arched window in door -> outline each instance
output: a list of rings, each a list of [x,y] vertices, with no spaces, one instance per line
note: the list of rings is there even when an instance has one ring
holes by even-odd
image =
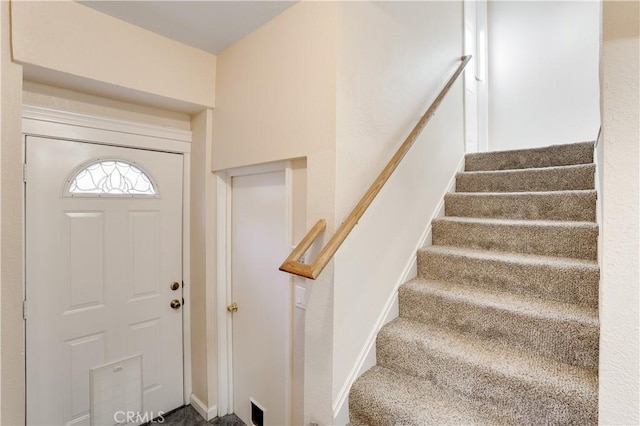
[[[120,159],[96,159],[82,165],[75,169],[66,183],[65,196],[92,196],[96,197],[107,196],[117,197],[146,196],[157,196],[157,186],[149,174],[145,172],[140,165]]]

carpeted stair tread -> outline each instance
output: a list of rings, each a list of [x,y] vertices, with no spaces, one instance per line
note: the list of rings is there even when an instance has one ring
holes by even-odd
[[[446,216],[433,219],[437,222],[442,220],[466,223],[480,223],[491,224],[514,225],[529,225],[552,226],[557,226],[576,227],[597,229],[597,224],[592,221],[575,221],[553,220],[535,219],[537,220],[493,218],[484,218],[457,216]]]
[[[596,190],[571,190],[569,191],[520,192],[458,192],[445,195],[445,216],[496,218],[532,220],[585,221],[596,222]]]
[[[560,258],[553,256],[547,256],[541,255],[498,252],[479,249],[474,249],[446,246],[428,246],[418,250],[418,252],[429,251],[451,254],[456,254],[472,256],[489,260],[500,259],[506,259],[518,262],[553,265],[579,265],[597,270],[599,269],[596,261],[584,259]]]
[[[597,400],[597,375],[594,371],[569,365],[561,362],[519,351],[507,346],[444,330],[440,328],[402,318],[398,318],[383,327],[378,336],[376,354],[380,365],[405,374],[425,379],[441,387],[449,389],[468,401],[482,405],[492,405],[502,412],[508,412],[520,422],[535,423],[544,417],[549,423],[570,424],[569,418],[579,420],[581,424],[596,424],[596,414],[593,403]]]
[[[595,181],[595,164],[584,164],[582,165],[562,166],[532,169],[464,172],[456,174],[456,192],[520,192],[594,189]]]
[[[561,258],[529,254],[522,254],[454,247],[433,245],[418,250],[417,257],[418,276],[422,278],[452,282],[482,289],[512,293],[516,295],[528,295],[547,300],[574,304],[588,308],[598,308],[598,298],[599,268],[595,260]]]
[[[577,366],[598,369],[598,319],[597,310],[578,307],[570,304],[539,300],[535,298],[500,292],[494,292],[446,282],[417,278],[402,285],[399,290],[400,317],[441,327],[448,330],[457,332],[499,343],[508,344],[517,349],[533,353]]]
[[[470,403],[434,385],[428,381],[404,374],[379,366],[374,366],[357,379],[351,389],[349,396],[349,403],[351,424],[355,426],[389,426],[393,425],[414,426],[441,425],[497,425],[510,423],[507,418]]]
[[[431,294],[477,306],[489,307],[519,314],[552,320],[578,322],[593,327],[598,325],[598,314],[596,309],[579,307],[577,305],[539,299],[532,297],[475,288],[443,281],[439,281],[420,278],[416,278],[402,285],[406,288],[419,289],[422,293],[427,292]]]
[[[548,167],[569,165],[593,163],[594,142],[582,142],[573,144],[559,145],[555,145],[546,147],[529,149],[505,151],[497,151],[467,154],[465,157],[465,171],[501,170]]]
[[[385,325],[381,330],[378,337],[379,343],[377,351],[382,366],[399,371],[406,370],[425,363],[418,363],[400,368],[396,363],[398,359],[407,353],[412,345],[419,344],[420,350],[441,352],[443,356],[457,358],[484,371],[511,377],[524,382],[529,382],[532,386],[552,388],[560,386],[574,393],[588,394],[597,391],[597,377],[593,370],[574,366],[551,359],[534,355],[514,349],[507,345],[490,342],[408,319],[399,317]],[[541,375],[540,371],[552,371],[552,375]],[[386,345],[386,341],[396,340],[398,344]]]
[[[453,246],[467,248],[542,255],[592,260],[596,260],[596,254],[598,231],[597,224],[593,222],[525,220],[457,217],[446,217],[437,219],[432,222],[432,244]]]

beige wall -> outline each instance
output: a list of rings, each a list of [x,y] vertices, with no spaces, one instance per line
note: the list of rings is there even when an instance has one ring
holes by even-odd
[[[190,130],[191,118],[189,114],[134,104],[107,98],[32,82],[23,81],[23,104],[32,105],[86,114],[159,126],[163,126],[186,130]]]
[[[142,101],[159,103],[164,102],[194,112],[200,110],[202,106],[213,107],[215,103],[215,82],[216,56],[168,39],[101,13],[70,0],[53,1],[12,1],[12,19],[13,55],[15,60],[25,65],[25,71],[30,78],[60,80],[66,83],[70,77],[82,80],[83,90],[91,90],[102,95],[115,92],[134,101],[137,93]]]
[[[640,220],[640,176],[639,172],[640,154],[640,2],[605,1],[603,5],[603,35],[601,69],[602,158],[602,238],[600,308],[600,319],[601,323],[599,383],[600,387],[599,423],[609,425],[616,424],[635,425],[640,424],[640,407],[639,330]]]
[[[214,114],[213,155],[212,169],[217,170],[287,159],[306,158],[306,229],[321,217],[327,219],[331,233],[334,215],[335,143],[336,101],[335,97],[336,71],[337,2],[302,2],[293,6],[277,17],[218,55],[218,65],[216,81],[217,103]],[[298,338],[294,343],[294,351],[300,351],[303,344],[305,361],[304,399],[305,423],[331,424],[331,369],[333,321],[332,270],[331,264],[315,282],[303,284],[307,287],[308,303],[306,313],[296,311],[294,329],[301,330],[300,322],[305,321],[306,335],[303,342]],[[300,382],[294,377],[294,382],[299,386]]]
[[[595,140],[600,123],[598,78],[600,7],[600,1],[488,1],[489,150],[500,150],[526,148]]]
[[[213,160],[213,169],[217,170],[284,159],[307,156],[311,153],[335,150],[335,71],[336,5],[322,2],[304,2],[294,6],[218,55],[217,82],[217,104],[214,121],[214,147],[216,154]]]
[[[21,173],[22,163],[21,106],[22,100],[22,68],[10,61],[10,14],[8,2],[2,1],[0,5],[0,95],[1,102],[0,115],[0,239],[0,295],[1,299],[0,312],[0,358],[1,362],[0,366],[0,424],[13,425],[24,424],[24,349],[22,312],[23,286],[22,183]]]
[[[193,117],[192,124],[193,137],[191,159],[191,214],[190,221],[191,249],[190,282],[186,283],[191,288],[191,323],[192,377],[193,394],[208,408],[216,406],[218,402],[217,357],[217,343],[214,337],[217,333],[216,320],[217,311],[216,306],[216,213],[215,203],[216,191],[215,178],[210,169],[212,154],[212,130],[213,110],[208,109]]]
[[[462,1],[448,2],[340,2],[339,16],[336,153],[336,221],[344,219],[415,125],[459,63],[462,52]],[[462,88],[461,78],[446,98],[435,116],[336,255],[334,275],[333,400],[334,416],[338,415],[346,393],[357,372],[357,365],[387,302],[392,297],[407,265],[413,259],[421,237],[462,157],[464,150]]]

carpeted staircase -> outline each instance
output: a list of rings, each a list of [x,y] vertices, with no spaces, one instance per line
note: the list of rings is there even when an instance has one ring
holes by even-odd
[[[349,393],[350,425],[449,425],[468,424],[589,425],[597,423],[598,347],[599,343],[598,300],[599,268],[597,262],[596,194],[594,186],[593,142],[526,150],[470,154],[466,156],[465,171],[456,177],[456,192],[445,197],[445,217],[432,222],[432,245],[418,251],[418,277],[401,286],[399,293],[400,316],[383,327],[376,338],[377,364],[358,379]]]

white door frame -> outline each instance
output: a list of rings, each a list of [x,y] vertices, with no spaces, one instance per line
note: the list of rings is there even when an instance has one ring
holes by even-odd
[[[216,173],[217,187],[217,308],[218,330],[217,340],[218,344],[218,415],[222,416],[233,413],[233,371],[232,318],[227,311],[227,307],[231,302],[231,258],[230,254],[231,238],[231,181],[233,177],[280,171],[285,171],[286,222],[287,234],[286,238],[290,247],[292,240],[292,166],[290,160],[237,168]],[[285,397],[286,411],[291,417],[291,387],[292,381],[291,372],[288,368],[285,379],[287,386],[287,393]],[[287,365],[291,365],[292,341],[292,325],[288,323],[289,331],[289,346],[287,350]]]
[[[469,65],[465,71],[464,76],[464,143],[465,153],[470,153],[477,152],[478,128],[478,105],[477,46],[477,25],[476,21],[477,11],[477,2],[474,0],[464,0],[463,5],[463,33],[464,55],[471,55],[471,59]],[[474,139],[469,135],[476,135]]]
[[[464,53],[474,55],[465,72],[465,103],[468,101],[466,84],[470,82],[475,86],[475,116],[476,121],[475,126],[476,139],[474,148],[467,145],[468,120],[466,116],[468,111],[465,104],[465,152],[478,152],[484,152],[488,150],[488,95],[488,75],[487,24],[487,0],[463,0],[463,29]],[[473,23],[473,31],[469,33],[467,25],[469,21]]]
[[[485,152],[489,150],[489,114],[488,61],[488,27],[487,16],[488,0],[476,0],[476,79],[478,83],[477,91],[478,101],[478,129],[477,144],[478,152]]]
[[[37,106],[23,105],[22,112],[22,133],[23,165],[26,160],[26,136],[37,136],[113,146],[183,154],[183,167],[182,254],[182,278],[185,283],[190,283],[190,174],[190,158],[192,135],[191,131],[139,123],[131,121],[113,119]],[[186,302],[183,306],[183,404],[189,403],[192,390],[191,367],[190,298],[190,286],[186,284],[183,288],[183,297]],[[23,281],[23,300],[26,293],[26,281]],[[23,211],[26,215],[25,198],[23,194]],[[23,263],[26,268],[26,252],[23,252]],[[26,351],[26,332],[25,330],[24,341]],[[124,133],[127,137],[123,138]]]

